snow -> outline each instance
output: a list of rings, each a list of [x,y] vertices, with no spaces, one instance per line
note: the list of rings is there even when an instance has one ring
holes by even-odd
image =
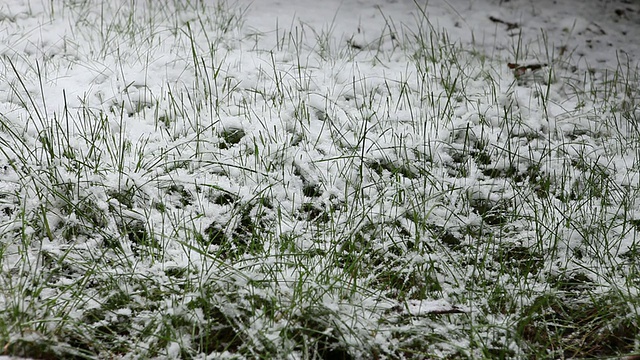
[[[457,338],[428,350],[444,357],[457,351],[452,343],[470,344],[459,324],[427,320],[435,314],[484,315],[498,329],[506,316],[478,313],[478,303],[488,300],[467,294],[478,276],[518,293],[518,278],[504,273],[499,262],[478,272],[502,246],[524,247],[552,259],[543,268],[552,275],[613,267],[636,245],[635,230],[622,219],[639,220],[637,125],[623,116],[637,116],[638,82],[635,59],[640,59],[638,4],[619,1],[558,2],[550,0],[454,0],[425,2],[410,0],[266,0],[196,5],[178,0],[165,3],[116,1],[93,7],[90,2],[7,0],[0,7],[0,240],[3,272],[5,285],[13,289],[51,273],[39,296],[47,300],[80,283],[92,289],[68,302],[73,309],[52,305],[46,311],[72,312],[75,319],[123,296],[131,303],[115,305],[103,322],[126,320],[141,334],[148,321],[156,326],[184,317],[205,324],[209,316],[220,316],[259,343],[262,330],[270,345],[289,341],[278,336],[285,327],[327,326],[313,330],[327,338],[340,338],[355,354],[376,344],[390,355],[399,344],[386,318],[413,317],[409,326]],[[192,329],[180,330],[159,356],[178,357]],[[439,289],[401,295],[421,298],[399,299],[401,293],[424,281],[437,283]],[[592,281],[622,283],[622,278],[594,275]],[[608,189],[605,194],[592,194],[594,182]],[[438,239],[446,234],[458,244],[445,246]],[[524,274],[521,279],[534,283],[544,276]],[[599,235],[612,241],[584,246]],[[496,240],[495,248],[476,244],[480,240]],[[500,331],[487,330],[486,337],[505,338]],[[214,311],[197,302],[208,295]],[[2,293],[0,307],[16,300]],[[423,32],[440,33],[435,45]],[[543,281],[524,291],[543,292]],[[269,306],[278,307],[279,315],[269,318]],[[225,348],[212,356],[233,357]],[[599,226],[607,232],[595,235],[589,230]],[[510,339],[503,346],[521,351]],[[535,299],[521,295],[523,307]],[[621,83],[607,81],[615,73]],[[166,293],[172,301],[157,300]]]

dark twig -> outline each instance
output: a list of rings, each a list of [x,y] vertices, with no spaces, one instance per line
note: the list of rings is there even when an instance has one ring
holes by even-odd
[[[492,22],[499,23],[506,25],[507,25],[507,31],[519,28],[519,24],[517,23],[513,23],[505,21],[501,19],[497,18],[493,16],[489,16],[489,18]]]

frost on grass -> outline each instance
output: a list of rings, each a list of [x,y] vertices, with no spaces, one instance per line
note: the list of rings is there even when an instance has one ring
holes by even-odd
[[[378,39],[351,39],[301,23],[267,34],[243,28],[244,8],[222,4],[208,8],[177,2],[116,2],[96,7],[80,2],[20,8],[20,2],[1,18],[8,35],[2,42],[0,120],[0,249],[2,269],[0,331],[4,353],[41,358],[73,357],[180,358],[395,358],[547,356],[581,356],[630,352],[638,338],[637,272],[638,188],[637,70],[628,64],[608,73],[573,74],[569,58],[551,61],[550,75],[515,78],[502,60],[467,50],[428,23],[423,10],[405,25],[388,20]]]

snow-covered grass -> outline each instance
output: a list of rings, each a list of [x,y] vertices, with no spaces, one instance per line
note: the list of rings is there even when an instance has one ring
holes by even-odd
[[[275,23],[271,33],[244,24],[246,8],[238,4],[168,1],[56,1],[0,8],[3,30],[0,87],[0,337],[3,354],[36,358],[277,358],[301,359],[556,358],[627,354],[639,350],[639,274],[640,184],[639,73],[635,63],[621,57],[617,68],[580,70],[569,53],[557,54],[544,32],[534,44],[515,38],[508,59],[451,39],[417,3],[414,19],[386,19],[378,34],[346,37],[329,25],[320,29],[301,22]],[[509,69],[507,62],[549,64],[539,69]]]

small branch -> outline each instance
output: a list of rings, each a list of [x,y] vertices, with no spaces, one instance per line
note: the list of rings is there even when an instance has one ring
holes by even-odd
[[[529,70],[534,71],[540,69],[545,66],[547,66],[547,64],[546,63],[542,63],[525,65],[520,65],[516,63],[508,63],[507,65],[510,69],[519,70]]]
[[[465,311],[454,306],[455,307],[453,307],[449,309],[441,309],[429,311],[428,314],[436,315],[451,314],[463,314],[467,312]]]
[[[517,23],[515,23],[507,22],[501,19],[497,18],[493,16],[489,16],[489,18],[492,22],[496,23],[500,23],[506,25],[507,25],[507,31],[519,28],[519,24]]]

